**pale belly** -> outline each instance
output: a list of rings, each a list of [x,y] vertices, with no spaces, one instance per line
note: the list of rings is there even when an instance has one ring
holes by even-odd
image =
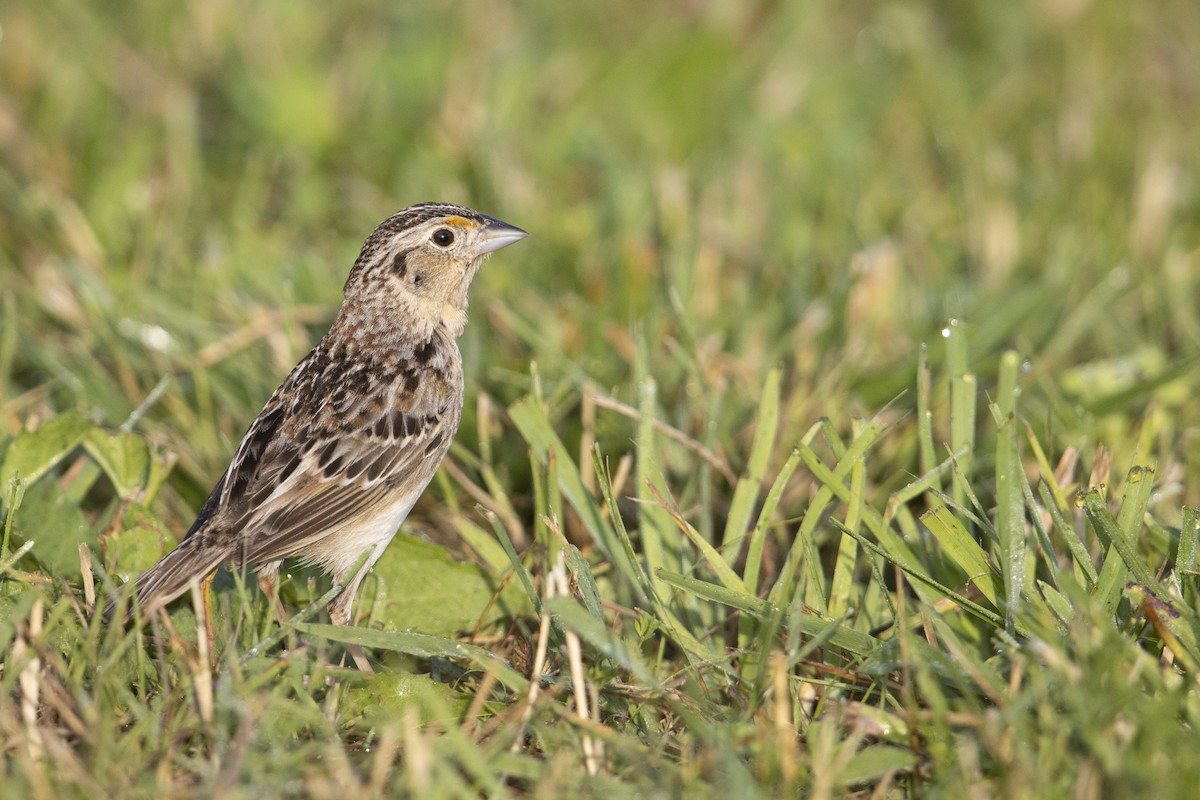
[[[368,558],[365,566],[368,570],[378,559],[391,541],[423,491],[423,486],[421,491],[416,492],[410,497],[405,497],[386,507],[370,517],[356,520],[354,525],[326,537],[301,556],[305,561],[321,565],[337,578],[342,578],[358,561],[365,551],[375,550]]]

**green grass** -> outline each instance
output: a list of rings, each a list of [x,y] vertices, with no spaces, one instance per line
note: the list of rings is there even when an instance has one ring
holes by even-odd
[[[1192,797],[1200,780],[1200,515],[1200,316],[1200,11],[1190,2],[889,3],[347,4],[83,4],[44,0],[0,12],[0,744],[0,785],[23,797],[534,796]],[[291,571],[282,598],[298,619],[282,631],[251,579],[220,577],[212,653],[186,597],[141,633],[101,625],[85,600],[145,568],[186,527],[264,399],[332,319],[347,270],[365,235],[392,210],[427,199],[463,202],[530,230],[530,238],[490,262],[473,287],[473,318],[462,340],[469,397],[452,458],[360,593],[360,627],[331,629],[318,603],[329,582],[306,570]],[[373,677],[342,667],[345,643],[367,645],[378,668]]]

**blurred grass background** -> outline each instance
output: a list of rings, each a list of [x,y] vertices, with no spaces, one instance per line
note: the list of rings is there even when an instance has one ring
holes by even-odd
[[[0,443],[72,409],[106,428],[118,427],[168,378],[135,430],[175,465],[152,512],[176,533],[185,528],[263,401],[332,320],[348,268],[372,226],[396,209],[425,199],[461,202],[530,230],[530,240],[490,261],[473,288],[473,318],[462,340],[470,395],[454,459],[513,510],[523,529],[538,529],[547,491],[528,446],[501,410],[533,392],[585,477],[592,458],[575,445],[592,437],[614,465],[644,436],[634,418],[586,409],[589,391],[652,413],[746,474],[768,372],[781,369],[778,445],[756,480],[768,487],[792,447],[823,416],[846,438],[856,420],[877,415],[891,427],[866,462],[861,491],[876,506],[950,454],[919,457],[917,355],[925,342],[936,374],[947,370],[943,328],[960,319],[982,403],[998,398],[1001,353],[1020,354],[1021,417],[1053,462],[1068,449],[1082,454],[1081,485],[1104,448],[1119,475],[1135,464],[1156,465],[1156,490],[1147,502],[1158,528],[1181,525],[1184,505],[1200,503],[1197,287],[1200,265],[1200,9],[1184,0],[1145,4],[1082,0],[963,4],[921,2],[417,3],[128,3],[117,6],[45,0],[0,10]],[[699,531],[719,547],[734,488],[689,449],[662,447],[663,480]],[[455,480],[439,481],[408,527],[454,546],[473,503]],[[766,557],[781,557],[818,481],[799,474],[786,488]],[[670,751],[651,763],[674,765],[661,785],[694,790],[705,769]],[[972,452],[974,492],[993,509],[991,439]],[[934,439],[952,439],[948,392],[939,381],[930,396]],[[760,791],[805,779],[780,767],[754,772]],[[524,786],[531,794],[567,784],[553,769]],[[1169,703],[1147,712],[1146,731],[1171,724]],[[838,541],[832,529],[818,537],[828,567]],[[857,581],[886,593],[881,576],[860,568]],[[1099,773],[1121,776],[1123,767],[1083,760]],[[954,750],[963,764],[987,737]]]

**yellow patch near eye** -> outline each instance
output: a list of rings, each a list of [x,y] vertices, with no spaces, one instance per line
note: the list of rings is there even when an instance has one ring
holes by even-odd
[[[444,219],[444,224],[462,228],[466,228],[472,226],[474,223],[464,218],[457,216],[451,216]]]

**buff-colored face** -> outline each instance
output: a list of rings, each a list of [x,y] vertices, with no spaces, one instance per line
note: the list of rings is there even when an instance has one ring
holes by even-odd
[[[520,240],[528,234],[501,221],[459,207],[426,205],[413,207],[383,223],[368,240],[346,286],[347,299],[357,292],[365,292],[376,300],[403,305],[406,313],[425,318],[432,324],[443,323],[455,335],[461,332],[466,320],[467,290],[483,259],[492,252]]]
[[[395,241],[398,249],[393,258],[393,278],[403,282],[411,293],[433,300],[453,303],[459,298],[485,256],[499,248],[523,238],[524,233],[501,223],[499,228],[491,220],[479,221],[452,215],[433,219],[419,225]]]

